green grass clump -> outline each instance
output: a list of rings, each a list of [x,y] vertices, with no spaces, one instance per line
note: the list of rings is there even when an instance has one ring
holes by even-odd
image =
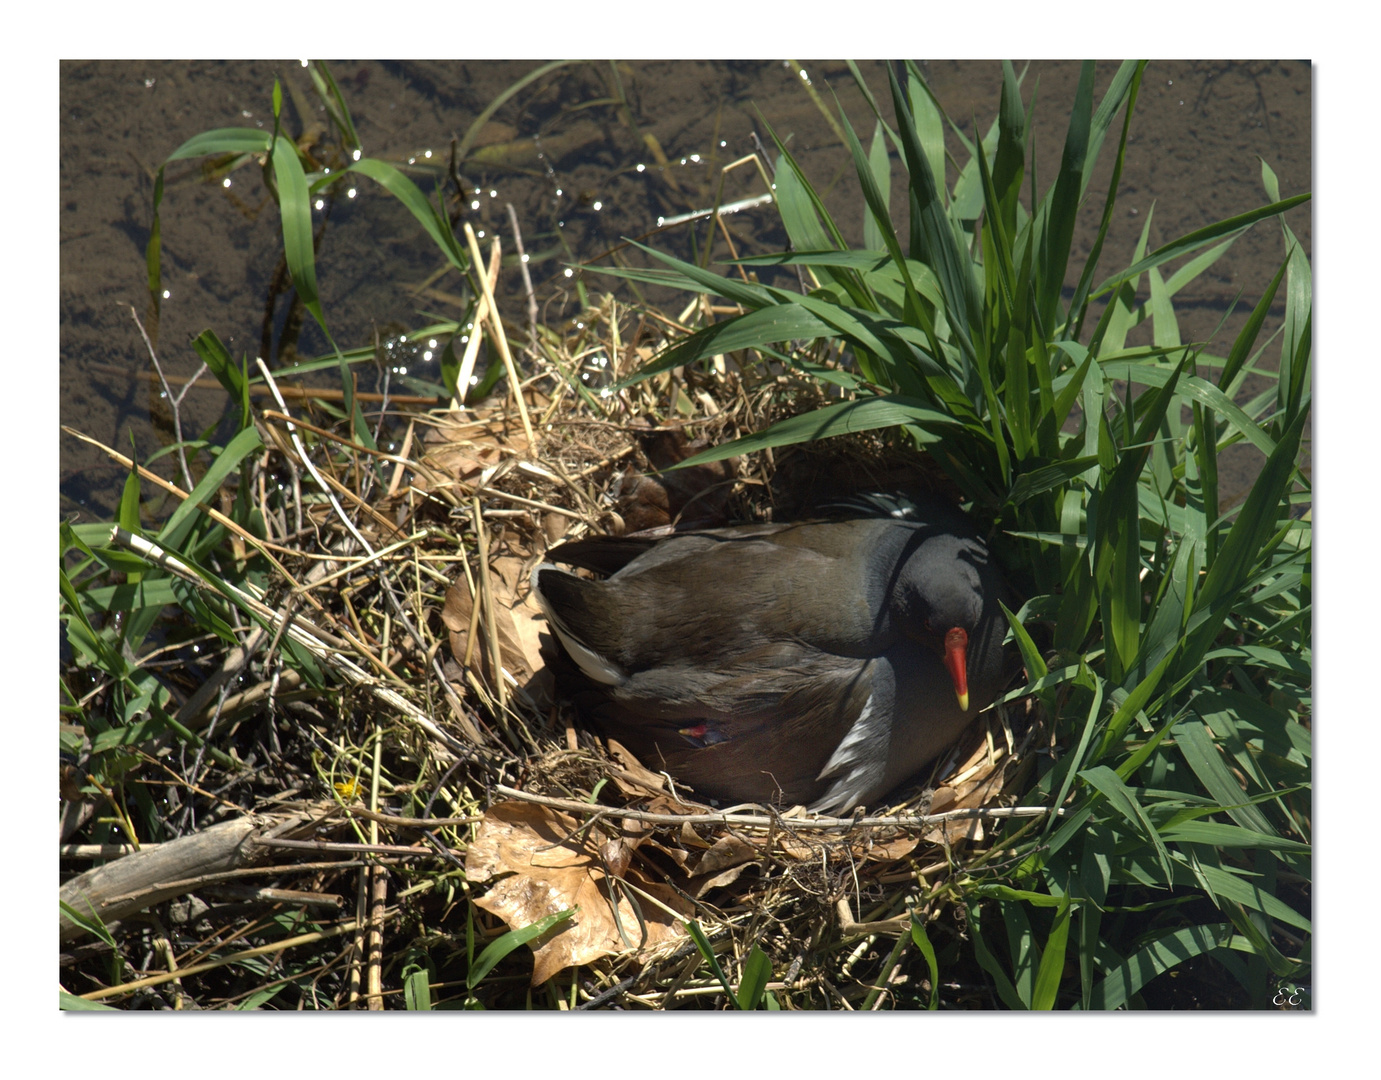
[[[1007,63],[997,118],[977,143],[944,116],[915,65],[890,78],[890,119],[854,67],[854,76],[877,119],[868,151],[839,111],[866,205],[865,250],[850,250],[815,189],[778,135],[775,194],[792,251],[737,260],[739,266],[798,266],[814,279],[806,294],[711,272],[646,247],[663,268],[606,272],[722,297],[747,310],[684,339],[624,383],[740,349],[819,378],[834,401],[691,459],[690,464],[872,428],[927,451],[965,498],[1029,600],[1010,620],[1031,681],[1007,697],[1034,695],[1054,719],[1058,752],[1043,760],[1023,802],[1063,808],[1064,816],[1014,829],[971,867],[961,890],[975,955],[1008,1008],[1134,1006],[1146,981],[1201,954],[1219,963],[1263,1009],[1281,979],[1306,979],[1309,965],[1311,621],[1309,487],[1297,464],[1310,405],[1311,281],[1309,264],[1281,215],[1310,196],[1281,197],[1272,170],[1261,165],[1267,203],[1147,251],[1148,214],[1132,264],[1108,274],[1097,267],[1110,224],[1144,63],[1125,62],[1096,103],[1092,63],[1084,64],[1058,172],[1041,197],[1023,201],[1030,117],[1015,70]],[[1225,357],[1180,339],[1173,297],[1255,224],[1278,218],[1285,256]],[[1096,240],[1083,266],[1071,264],[1071,241],[1097,159],[1122,118]],[[1219,507],[1217,456],[1239,442],[1258,448],[1266,462],[1242,505]],[[906,168],[907,230],[890,214],[890,150]],[[1283,286],[1284,326],[1270,341],[1258,342],[1263,323]],[[1239,405],[1236,399],[1249,373],[1269,378],[1273,389]],[[946,127],[968,155],[947,184]],[[1129,346],[1129,330],[1150,318],[1153,343]],[[1054,647],[1041,654],[1026,627],[1045,625]]]

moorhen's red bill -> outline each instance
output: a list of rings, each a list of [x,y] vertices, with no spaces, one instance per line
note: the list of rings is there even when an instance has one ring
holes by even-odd
[[[662,539],[597,537],[561,545],[549,558],[610,575],[606,581],[583,579],[547,563],[536,568],[531,582],[569,663],[556,664],[558,688],[598,730],[626,745],[646,765],[688,783],[701,795],[736,802],[808,804],[816,811],[843,811],[881,796],[929,763],[998,695],[1013,672],[999,599],[1007,595],[985,545],[962,512],[934,501],[895,503],[874,496],[849,507],[856,516],[841,520],[731,527],[679,534]]]

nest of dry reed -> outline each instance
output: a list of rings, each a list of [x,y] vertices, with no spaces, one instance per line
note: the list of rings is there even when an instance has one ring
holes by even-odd
[[[528,575],[553,544],[588,533],[796,517],[814,500],[858,490],[941,484],[924,459],[861,435],[662,474],[667,465],[821,402],[820,387],[795,375],[721,361],[706,372],[672,371],[605,398],[599,389],[635,369],[683,331],[689,310],[678,319],[605,300],[561,333],[533,328],[522,392],[466,410],[390,411],[395,450],[365,455],[305,399],[257,414],[266,449],[252,464],[277,570],[256,599],[269,625],[220,658],[216,677],[188,690],[179,720],[209,751],[143,749],[149,781],[167,790],[168,840],[66,880],[62,899],[108,925],[103,938],[64,915],[64,985],[125,1008],[336,1007],[631,1008],[727,1007],[753,954],[764,954],[771,1002],[787,1009],[925,1007],[933,988],[922,939],[944,954],[966,933],[964,890],[1002,860],[1000,842],[1022,824],[1006,817],[1046,729],[1023,709],[994,709],[897,804],[842,821],[759,807],[716,808],[584,729],[554,697],[540,654],[544,623],[529,595]],[[946,1002],[992,1004],[977,971],[967,989],[958,971]],[[266,496],[279,483],[301,492],[301,524]],[[82,800],[73,794],[64,808],[65,838],[81,838]],[[686,931],[693,920],[715,951],[718,973]],[[71,859],[118,855],[67,844]],[[233,527],[232,544],[265,548]]]

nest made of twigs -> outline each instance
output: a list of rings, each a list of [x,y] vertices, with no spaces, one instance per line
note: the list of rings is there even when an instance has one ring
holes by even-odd
[[[994,708],[894,805],[844,820],[760,807],[718,808],[589,732],[555,699],[540,647],[545,626],[529,593],[528,575],[553,544],[585,534],[789,518],[856,490],[948,490],[925,456],[864,434],[663,473],[691,455],[823,402],[817,383],[726,358],[703,371],[673,370],[606,397],[599,392],[663,348],[673,321],[606,301],[585,315],[579,338],[529,341],[522,412],[512,394],[475,407],[394,416],[395,450],[371,458],[323,430],[313,456],[339,500],[312,500],[300,533],[264,505],[285,575],[262,599],[287,627],[296,611],[321,633],[302,642],[342,692],[312,691],[268,652],[245,662],[263,683],[214,715],[222,735],[234,740],[266,715],[276,782],[251,784],[202,812],[189,837],[222,820],[252,825],[214,870],[192,863],[176,871],[193,884],[169,896],[123,881],[123,906],[95,907],[108,921],[133,919],[163,903],[165,918],[224,935],[238,917],[212,903],[193,913],[186,899],[240,881],[303,911],[355,916],[322,933],[347,945],[321,962],[338,976],[328,1003],[387,1005],[403,974],[389,957],[427,954],[439,999],[507,1006],[548,1006],[649,1008],[725,1002],[725,991],[685,932],[692,919],[707,933],[731,987],[755,946],[771,963],[769,987],[787,1008],[852,1008],[920,1002],[929,975],[909,941],[913,919],[944,935],[964,933],[960,886],[993,856],[992,833],[1011,811],[1044,728],[1026,708]],[[285,427],[314,417],[299,409],[260,415],[268,448],[254,468],[307,486],[303,447]],[[470,976],[486,942],[554,916],[557,922],[476,980]],[[64,898],[102,896],[92,878],[108,866],[65,884]],[[200,791],[218,779],[215,762],[184,782]],[[594,345],[610,361],[587,379]],[[205,709],[188,723],[197,731],[211,722]]]

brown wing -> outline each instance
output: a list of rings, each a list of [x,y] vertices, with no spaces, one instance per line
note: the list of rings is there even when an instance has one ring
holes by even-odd
[[[778,645],[748,653],[726,670],[658,668],[634,674],[621,687],[598,685],[576,673],[573,701],[602,732],[624,744],[649,768],[668,771],[702,796],[788,805],[813,802],[831,786],[819,775],[836,747],[864,711],[870,695],[873,662],[822,654],[803,646]]]

